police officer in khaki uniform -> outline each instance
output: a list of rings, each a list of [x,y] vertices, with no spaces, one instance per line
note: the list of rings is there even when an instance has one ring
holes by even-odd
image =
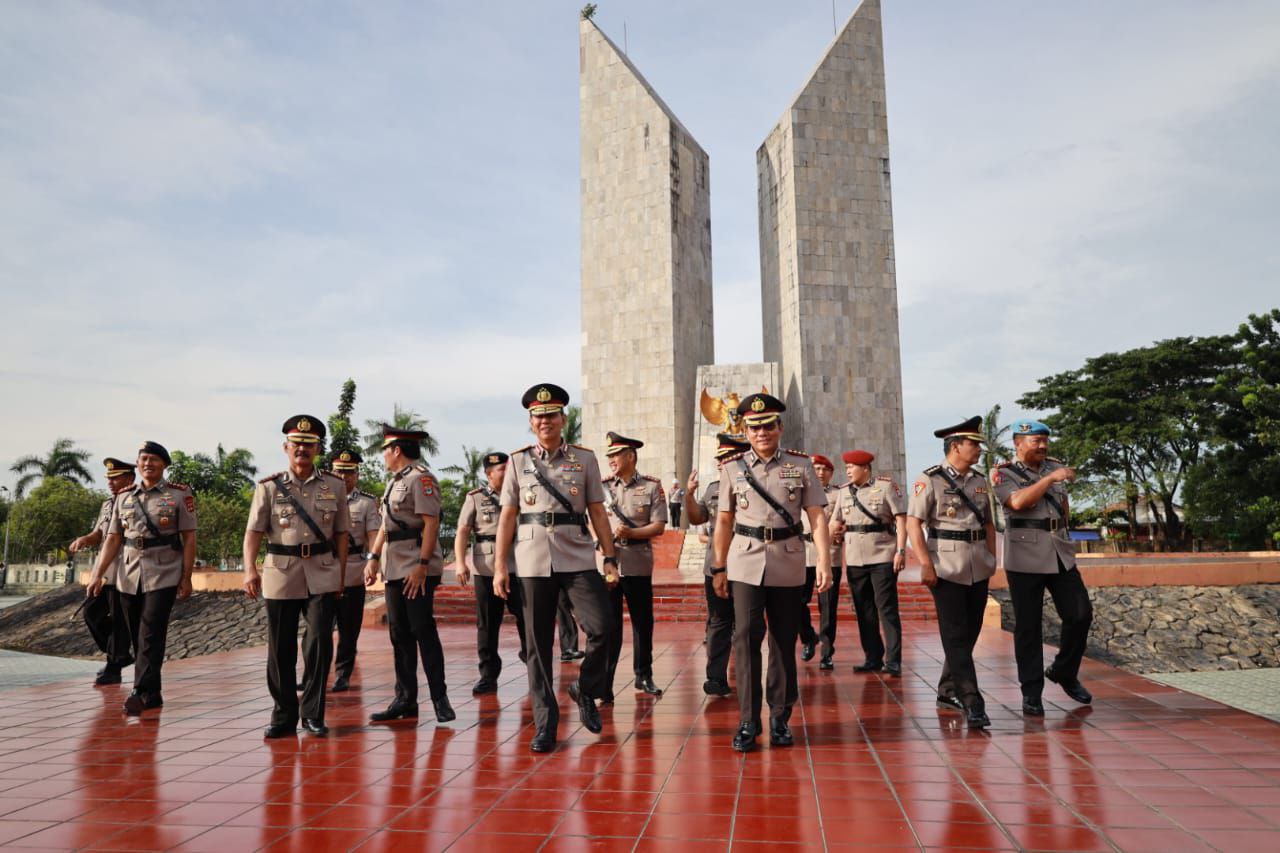
[[[160,444],[148,440],[141,447],[135,464],[142,481],[114,496],[107,536],[85,593],[93,598],[101,593],[107,573],[123,547],[123,559],[116,574],[116,586],[135,650],[134,689],[124,704],[125,713],[135,716],[163,705],[161,669],[165,655],[168,625],[174,601],[189,598],[196,551],[196,512],[193,494],[187,486],[164,481],[164,471],[172,461],[167,450]]]
[[[807,454],[779,449],[784,404],[769,394],[751,394],[739,403],[752,449],[722,462],[717,524],[714,538],[715,562],[711,570],[717,595],[728,597],[731,580],[735,615],[734,642],[735,669],[741,721],[731,745],[742,752],[754,750],[761,728],[762,694],[762,644],[767,626],[770,648],[767,696],[770,709],[770,740],[774,746],[790,746],[795,742],[788,721],[798,696],[795,648],[798,622],[805,582],[805,554],[800,516],[807,515],[817,548],[816,589],[821,594],[831,586],[830,538],[824,509],[827,499]]]
[[[981,417],[976,416],[962,423],[936,431],[935,436],[943,439],[945,463],[928,468],[915,482],[909,503],[907,525],[912,546],[921,561],[921,579],[933,595],[946,660],[938,686],[938,706],[965,710],[969,728],[983,728],[991,725],[977,682],[973,651],[981,631],[989,581],[996,568],[994,529],[988,510],[988,480],[974,468],[982,453]],[[926,525],[930,536],[927,545],[924,536]]]
[[[350,517],[345,484],[341,478],[314,465],[326,432],[323,422],[313,415],[294,415],[283,423],[282,432],[286,438],[282,446],[290,467],[260,480],[252,498],[243,544],[244,590],[251,599],[265,597],[268,620],[268,687],[275,703],[270,724],[262,734],[269,739],[295,736],[300,714],[304,730],[321,737],[329,731],[325,723],[326,686],[333,655],[333,626],[338,598],[343,590],[350,528]],[[299,707],[296,670],[299,620],[304,619],[302,699]],[[260,572],[256,561],[264,537],[267,551]]]
[[[106,655],[105,665],[96,675],[94,685],[101,686],[121,683],[123,668],[133,663],[133,645],[119,592],[115,586],[116,578],[123,561],[122,552],[115,559],[105,572],[103,593],[87,602],[84,608],[84,620],[96,642]],[[119,459],[109,457],[103,460],[108,486],[113,497],[103,501],[98,517],[91,532],[76,539],[69,545],[68,550],[72,555],[85,548],[100,547],[109,532],[114,496],[132,487],[135,481],[135,470],[132,464]]]
[[[806,516],[803,520],[806,557],[806,589],[804,605],[801,612],[800,639],[803,644],[801,659],[807,661],[814,656],[814,642],[821,645],[820,670],[831,670],[833,666],[834,643],[836,634],[840,585],[842,574],[842,550],[833,533],[831,552],[832,584],[826,591],[818,595],[819,613],[819,630],[815,633],[812,627],[810,605],[816,568],[816,549],[813,543],[811,530]],[[812,454],[811,459],[820,484],[829,499],[824,512],[827,516],[829,529],[831,516],[835,503],[832,495],[839,488],[831,483],[835,467],[830,459],[820,454]]]
[[[1035,420],[1016,424],[1012,434],[1017,461],[1000,464],[993,473],[994,494],[1006,510],[1007,528],[1004,539],[1004,563],[1014,614],[1015,655],[1023,698],[1023,714],[1042,717],[1044,710],[1041,695],[1045,678],[1059,684],[1077,703],[1090,704],[1093,697],[1078,679],[1092,618],[1092,606],[1076,564],[1075,549],[1067,536],[1069,505],[1066,484],[1075,480],[1075,471],[1048,455],[1050,427]],[[1042,611],[1045,590],[1051,595],[1062,624],[1059,651],[1049,669],[1043,669]]]
[[[875,456],[867,451],[856,449],[843,454],[848,483],[833,496],[833,534],[843,539],[845,563],[865,661],[853,667],[854,672],[873,672],[883,669],[893,676],[901,676],[901,629],[896,575],[905,567],[907,529],[904,500],[899,486],[888,476],[873,476],[871,466]]]
[[[734,617],[732,597],[721,597],[715,593],[711,571],[714,560],[713,536],[718,514],[720,475],[706,486],[701,498],[697,498],[698,472],[696,467],[689,476],[685,494],[685,509],[689,525],[706,524],[708,541],[704,553],[704,589],[707,606],[706,639],[705,643],[707,652],[706,679],[703,686],[704,694],[725,697],[732,693],[727,678],[728,666],[733,639]],[[717,436],[718,445],[715,455],[718,470],[720,461],[750,449],[750,444],[741,436],[720,432]]]
[[[612,700],[614,680],[623,642],[623,604],[625,599],[632,629],[634,685],[636,689],[655,696],[663,694],[652,678],[652,657],[654,618],[652,577],[653,561],[652,539],[663,534],[669,517],[666,497],[659,479],[637,473],[637,451],[644,446],[642,441],[610,431],[606,436],[606,458],[613,476],[604,481],[604,495],[618,560],[621,582],[610,590],[612,613],[607,684],[609,689],[604,699]]]
[[[357,645],[362,626],[366,596],[363,575],[363,569],[369,546],[381,525],[381,516],[377,497],[358,488],[359,467],[363,460],[359,451],[344,450],[331,455],[330,466],[333,472],[342,478],[347,492],[347,501],[350,526],[342,596],[337,600],[335,618],[338,637],[335,658],[335,678],[331,692],[348,691],[357,653]]]
[[[502,665],[499,649],[499,636],[505,610],[510,612],[515,620],[520,643],[520,661],[527,661],[526,634],[518,579],[511,579],[510,591],[505,601],[493,592],[493,564],[500,512],[500,496],[509,455],[501,452],[486,453],[483,462],[487,483],[468,492],[464,499],[457,525],[454,556],[455,572],[463,586],[474,575],[477,622],[477,646],[480,677],[471,690],[474,696],[496,692]]]
[[[429,436],[425,431],[406,430],[383,424],[383,459],[387,472],[393,472],[382,501],[382,525],[373,542],[364,573],[366,585],[372,585],[378,578],[380,562],[384,579],[387,621],[393,652],[396,680],[394,698],[385,711],[371,714],[371,722],[387,722],[418,717],[418,661],[420,655],[437,722],[449,722],[457,717],[447,697],[444,656],[434,615],[434,593],[442,580],[444,559],[439,540],[442,504],[439,485],[428,467],[421,460],[421,442]]]
[[[564,412],[570,396],[562,387],[544,382],[528,389],[521,399],[537,442],[511,453],[503,483],[493,585],[496,594],[505,598],[510,593],[509,561],[513,551],[521,590],[528,641],[529,688],[537,731],[529,747],[535,752],[549,752],[556,746],[559,711],[553,684],[552,640],[556,622],[556,603],[561,590],[567,590],[576,615],[586,635],[586,650],[578,678],[569,689],[584,727],[595,734],[603,730],[596,699],[609,695],[608,673],[610,614],[608,587],[618,583],[617,559],[604,504],[604,491],[598,462],[592,450],[563,442]],[[596,570],[595,549],[587,525],[589,520],[604,556],[604,577]]]

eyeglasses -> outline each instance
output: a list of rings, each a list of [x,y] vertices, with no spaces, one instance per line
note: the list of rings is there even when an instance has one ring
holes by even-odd
[[[772,431],[779,428],[780,425],[778,421],[773,421],[769,423],[757,425],[747,425],[747,430],[754,432]]]

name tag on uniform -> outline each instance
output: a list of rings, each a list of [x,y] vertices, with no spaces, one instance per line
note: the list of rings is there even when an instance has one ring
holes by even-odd
[[[562,466],[562,470],[566,472],[581,472],[583,468],[582,464],[566,464]]]
[[[948,487],[944,489],[944,494],[950,495],[954,495],[959,493],[958,489]]]

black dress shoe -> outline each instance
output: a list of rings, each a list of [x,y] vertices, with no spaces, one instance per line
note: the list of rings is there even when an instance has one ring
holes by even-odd
[[[96,675],[94,683],[97,686],[104,686],[122,683],[121,670],[108,666],[99,671]]]
[[[731,689],[726,680],[718,679],[709,679],[703,683],[703,690],[705,694],[712,696],[726,697],[731,695]]]
[[[815,656],[816,648],[815,643],[804,643],[802,647],[801,657],[802,661],[808,662]]]
[[[530,743],[530,751],[537,753],[546,753],[554,751],[556,747],[556,738],[549,730],[543,729],[539,729]]]
[[[327,734],[329,730],[322,720],[306,719],[302,719],[302,728],[313,735],[322,736]]]
[[[990,726],[991,722],[983,707],[979,705],[973,705],[966,709],[966,720],[969,729],[982,729]]]
[[[951,696],[946,696],[939,694],[936,698],[936,705],[938,709],[953,710],[965,710],[963,705],[958,698]]]
[[[648,694],[656,696],[662,695],[663,691],[656,685],[651,676],[643,676],[637,678],[635,682],[635,688]]]
[[[770,739],[771,745],[781,747],[791,747],[794,743],[794,739],[793,734],[787,722],[783,720],[772,720],[770,727]]]
[[[297,732],[296,729],[296,724],[274,723],[264,729],[263,734],[264,739],[276,739],[295,736]]]
[[[457,716],[449,701],[447,696],[442,696],[438,699],[433,699],[432,702],[437,722],[442,723],[453,721]]]
[[[579,660],[585,657],[585,652],[580,650],[573,650],[569,651],[561,652],[560,659],[563,662],[570,662]]]
[[[823,656],[820,660],[819,668],[822,670],[832,670],[834,666],[831,656]]]
[[[373,713],[370,717],[371,722],[386,722],[404,719],[415,718],[418,716],[418,706],[399,704],[393,702],[385,711]]]
[[[884,665],[885,671],[890,675],[897,677],[900,677],[902,673],[901,664],[899,663],[888,663]]]
[[[751,752],[756,748],[757,728],[756,724],[748,722],[740,725],[732,741],[732,748],[737,751],[742,752]]]
[[[163,707],[163,700],[159,695],[147,694],[134,690],[126,700],[123,707],[126,714],[130,716],[139,716],[143,711]]]
[[[1090,692],[1076,679],[1069,681],[1061,680],[1053,673],[1051,669],[1046,669],[1045,673],[1045,677],[1049,680],[1060,685],[1069,697],[1082,704],[1091,704],[1093,698]]]
[[[335,693],[349,691],[349,680],[348,676],[342,675],[336,678],[332,687],[331,688],[331,692]]]
[[[1022,701],[1022,710],[1025,716],[1044,716],[1045,712],[1041,699],[1038,698],[1024,697]]]
[[[852,668],[854,673],[864,673],[880,671],[883,667],[883,663],[879,662],[864,661],[863,663],[856,665]]]
[[[593,699],[582,692],[578,681],[574,680],[569,686],[569,695],[578,705],[581,722],[587,730],[593,733],[600,733],[603,727],[599,711]]]
[[[474,684],[471,692],[474,696],[496,692],[498,686],[495,680],[483,677]]]

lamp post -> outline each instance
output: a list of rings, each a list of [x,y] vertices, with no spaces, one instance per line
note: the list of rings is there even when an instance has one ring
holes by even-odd
[[[3,550],[3,557],[0,561],[0,591],[4,588],[7,580],[8,560],[9,534],[11,520],[12,504],[6,513],[5,534]],[[7,486],[0,486],[0,492],[4,493],[6,497],[11,493]]]

